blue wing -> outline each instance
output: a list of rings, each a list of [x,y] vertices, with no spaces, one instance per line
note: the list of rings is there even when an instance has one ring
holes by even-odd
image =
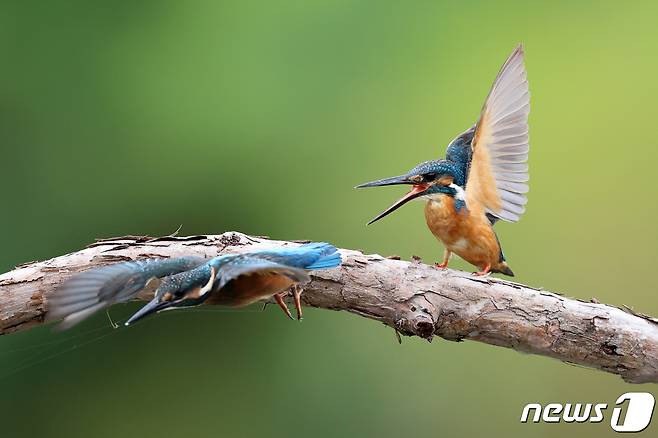
[[[455,138],[448,146],[445,155],[446,159],[458,167],[460,174],[467,178],[472,158],[472,142],[475,131],[475,125],[470,128]],[[463,187],[465,186],[465,181],[456,181],[454,182]]]
[[[255,253],[233,256],[227,259],[211,261],[210,265],[215,267],[218,271],[217,275],[218,281],[217,289],[221,289],[229,282],[242,276],[256,274],[275,273],[283,275],[298,283],[306,283],[311,280],[307,273],[302,269],[289,265],[279,263],[268,259],[266,254],[260,253]]]

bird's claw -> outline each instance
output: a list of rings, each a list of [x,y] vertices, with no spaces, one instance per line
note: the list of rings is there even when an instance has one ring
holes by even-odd
[[[275,293],[274,298],[276,302],[286,315],[290,319],[294,320],[294,319],[283,298],[286,294],[284,293],[279,293],[281,294],[276,294]]]
[[[448,264],[448,262],[444,262],[440,263],[436,263],[434,264],[435,268],[440,269],[446,269]]]
[[[297,320],[301,321],[303,319],[302,315],[301,298],[301,294],[303,290],[299,285],[295,285],[290,288],[292,293],[297,316]],[[295,319],[292,315],[289,309],[284,300],[284,298],[287,294],[287,292],[282,292],[284,293],[275,294],[274,298],[279,307],[283,310],[287,317],[293,320]]]
[[[294,301],[295,308],[297,313],[297,320],[301,321],[303,319],[302,315],[301,298],[301,294],[303,290],[300,285],[294,285],[293,287],[292,285],[292,290]]]

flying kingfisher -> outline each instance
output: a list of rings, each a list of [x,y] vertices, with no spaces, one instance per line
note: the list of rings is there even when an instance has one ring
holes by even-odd
[[[99,310],[120,302],[128,301],[144,290],[154,293],[154,298],[130,318],[125,324],[129,325],[146,316],[167,309],[182,308],[204,304],[219,304],[238,308],[272,296],[288,317],[293,318],[283,299],[290,288],[293,292],[294,302],[298,319],[302,318],[301,301],[301,285],[311,281],[307,271],[332,268],[341,264],[341,257],[336,248],[328,243],[310,243],[293,248],[279,248],[239,254],[228,254],[209,259],[198,257],[183,257],[168,259],[150,259],[119,263],[86,271],[68,280],[48,299],[46,319],[52,321],[63,319],[59,328],[66,329],[78,323]]]
[[[384,217],[409,201],[421,197],[426,199],[425,214],[426,222],[433,235],[445,245],[443,262],[435,266],[441,268],[447,267],[452,252],[480,269],[475,275],[485,275],[491,272],[514,276],[513,272],[507,264],[493,226],[500,219],[516,223],[525,210],[529,180],[527,163],[529,148],[528,129],[529,95],[523,48],[520,44],[504,63],[486,99],[477,123],[452,141],[447,147],[445,159],[429,161],[420,164],[403,175],[362,184],[358,188],[405,184],[412,185],[412,190],[372,220],[370,224]]]

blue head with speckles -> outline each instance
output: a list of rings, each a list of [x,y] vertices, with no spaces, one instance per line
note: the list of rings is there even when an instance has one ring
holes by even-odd
[[[201,304],[207,299],[214,286],[216,275],[216,266],[212,263],[219,259],[231,257],[227,255],[215,258],[204,264],[193,269],[169,276],[161,280],[157,285],[154,298],[131,317],[125,324],[129,325],[149,315],[168,309],[189,307]]]
[[[454,162],[447,160],[431,160],[419,164],[412,169],[403,176],[413,183],[433,183],[432,186],[435,187],[448,185],[453,182],[458,185],[463,187],[465,183],[465,174]],[[364,187],[368,186],[374,182],[361,185]]]
[[[372,223],[384,217],[397,209],[409,201],[418,197],[435,194],[442,194],[455,197],[462,189],[465,183],[465,167],[448,160],[434,160],[420,163],[404,175],[375,181],[356,186],[359,188],[406,184],[413,185],[412,190],[394,204],[368,223]]]

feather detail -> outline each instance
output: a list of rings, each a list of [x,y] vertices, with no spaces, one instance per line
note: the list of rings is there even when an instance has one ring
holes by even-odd
[[[527,200],[526,194],[529,188],[527,183],[529,179],[527,162],[529,149],[528,136],[529,95],[526,71],[524,65],[524,55],[522,46],[518,46],[503,65],[484,104],[476,129],[472,145],[473,153],[466,188],[467,204],[472,205],[476,203],[482,206],[486,212],[498,218],[513,222],[518,220],[524,211]]]

